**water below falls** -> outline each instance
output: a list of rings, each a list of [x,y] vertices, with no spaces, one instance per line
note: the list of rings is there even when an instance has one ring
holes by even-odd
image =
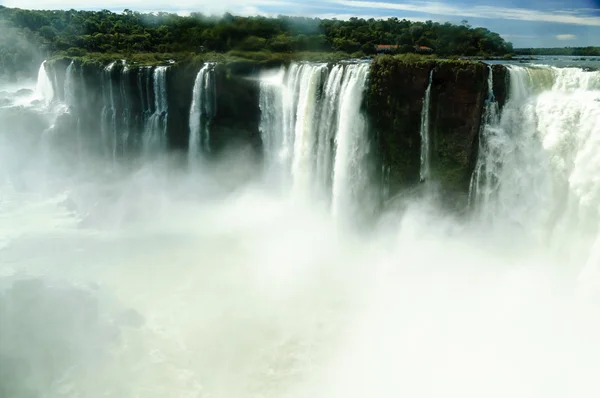
[[[60,160],[68,149],[12,134],[17,125],[0,124],[0,397],[116,397],[422,397],[575,398],[599,396],[600,314],[599,174],[600,170],[600,74],[576,69],[509,67],[510,95],[500,110],[491,91],[482,126],[479,158],[471,186],[472,218],[459,218],[442,210],[433,197],[410,200],[400,209],[390,208],[366,229],[337,221],[355,216],[354,193],[378,189],[363,182],[367,123],[359,109],[370,66],[360,64],[294,64],[260,78],[261,132],[267,155],[264,167],[258,167],[237,152],[213,163],[191,167],[165,155],[135,163],[115,162],[111,145],[105,157],[84,157],[85,167],[63,167],[57,162],[44,162],[39,151],[50,151]],[[139,76],[140,115],[144,144],[161,143],[165,126],[164,69],[148,68]],[[115,81],[102,90],[108,102],[102,113],[107,145],[125,123],[111,104],[124,100]],[[45,103],[14,111],[44,119],[57,117]],[[43,69],[37,91],[48,101],[56,100]],[[65,91],[81,93],[76,75],[70,75]],[[195,109],[202,111],[207,96],[201,96]],[[205,130],[190,122],[199,139]]]

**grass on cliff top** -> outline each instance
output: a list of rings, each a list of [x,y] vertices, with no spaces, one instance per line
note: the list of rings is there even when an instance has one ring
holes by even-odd
[[[59,52],[53,56],[51,60],[76,59],[86,64],[106,65],[116,60],[125,59],[131,65],[148,66],[172,63],[171,61],[189,63],[218,62],[232,62],[249,61],[261,63],[288,63],[294,61],[333,62],[351,58],[362,58],[366,56],[362,53],[349,54],[342,52],[331,52],[327,53],[315,52],[275,53],[268,51],[262,51],[250,52],[233,50],[226,53],[208,52],[198,53],[89,53],[83,50]]]
[[[252,52],[233,50],[226,53],[209,52],[197,53],[186,52],[182,53],[146,53],[142,52],[126,53],[89,53],[81,49],[73,49],[57,53],[51,60],[76,59],[86,64],[106,65],[116,60],[126,59],[129,64],[142,66],[165,65],[174,63],[201,64],[205,62],[217,62],[221,63],[236,62],[248,62],[270,64],[285,64],[295,61],[328,62],[335,62],[343,60],[365,58],[365,54],[361,52],[350,54],[343,52],[310,52],[276,53],[268,51],[256,51]],[[441,58],[434,54],[428,55],[408,53],[407,54],[385,55],[378,55],[373,58],[379,62],[398,61],[411,64],[438,62],[448,62],[464,64],[478,61],[480,59],[468,59],[456,57]]]

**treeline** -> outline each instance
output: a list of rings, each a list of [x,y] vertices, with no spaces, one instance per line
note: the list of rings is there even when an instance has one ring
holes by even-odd
[[[140,13],[125,9],[121,14],[106,10],[98,11],[45,11],[14,9],[0,6],[0,19],[2,32],[11,32],[10,37],[14,35],[25,38],[45,55],[63,51],[73,56],[88,53],[125,53],[156,52],[167,53],[190,52],[197,53],[211,51],[222,53],[230,51],[247,52],[267,51],[276,53],[289,52],[343,52],[357,56],[374,54],[378,44],[396,45],[394,52],[405,53],[414,52],[417,46],[429,47],[439,56],[456,55],[474,56],[503,55],[512,52],[512,45],[497,34],[484,28],[473,28],[465,21],[460,25],[432,22],[414,22],[392,18],[385,20],[351,18],[347,21],[310,18],[280,16],[276,18],[254,17],[237,17],[227,13],[221,17],[209,17],[196,12],[186,16],[161,12],[157,13]],[[19,46],[11,44],[11,40],[5,39],[0,45],[0,61],[4,65],[19,65],[32,56],[28,50],[20,54]]]
[[[575,47],[553,48],[519,48],[514,50],[515,55],[551,55],[574,56],[600,56],[600,47],[588,46],[590,47]]]

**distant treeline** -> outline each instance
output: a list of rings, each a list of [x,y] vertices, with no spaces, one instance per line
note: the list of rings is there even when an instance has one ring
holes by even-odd
[[[514,55],[552,55],[575,56],[600,56],[600,47],[588,46],[590,47],[575,47],[553,48],[518,48],[514,50]]]
[[[503,55],[512,52],[512,46],[499,35],[484,28],[472,28],[466,20],[460,25],[432,22],[413,22],[403,19],[391,18],[384,20],[352,18],[348,21],[311,18],[280,16],[276,18],[256,17],[237,17],[227,13],[221,17],[209,17],[196,12],[186,16],[161,12],[157,13],[140,13],[125,9],[121,14],[106,10],[98,11],[44,11],[15,9],[0,6],[0,67],[18,68],[37,56],[35,49],[46,55],[62,52],[73,55],[82,55],[86,53],[171,53],[190,52],[197,53],[210,51],[224,53],[231,51],[244,52],[341,52],[354,55],[368,55],[376,53],[376,44],[396,45],[395,52],[404,53],[414,52],[417,46],[429,47],[438,56],[458,55],[471,56]],[[32,45],[22,45],[26,42]]]

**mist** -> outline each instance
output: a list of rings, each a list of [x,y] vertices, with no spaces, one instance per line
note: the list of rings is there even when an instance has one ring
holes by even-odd
[[[392,201],[369,223],[355,222],[381,188],[374,182],[361,186],[369,158],[359,151],[347,151],[331,165],[341,170],[339,212],[330,211],[335,198],[325,200],[312,191],[319,173],[310,174],[302,158],[287,159],[284,154],[308,152],[301,146],[273,140],[272,162],[258,162],[250,148],[235,147],[211,161],[176,151],[124,156],[116,162],[112,157],[77,149],[77,134],[86,135],[86,125],[76,132],[57,128],[72,112],[61,100],[45,101],[44,93],[36,92],[27,105],[0,108],[0,397],[398,397],[597,397],[600,319],[596,252],[595,161],[586,168],[561,168],[560,160],[583,156],[598,132],[597,77],[572,70],[561,74],[550,68],[539,73],[515,66],[510,71],[512,89],[527,88],[512,96],[499,118],[487,117],[483,137],[490,152],[483,152],[474,184],[489,206],[465,215],[448,212],[434,183]],[[345,105],[336,112],[310,105],[310,96],[299,102],[328,122],[319,127],[287,123],[296,135],[302,127],[303,140],[333,124],[346,133],[348,148],[361,142],[360,91],[369,67],[350,64],[334,95]],[[299,71],[295,82],[279,82],[276,89],[312,90]],[[292,162],[291,182],[273,178],[273,166],[280,172],[286,159]],[[306,76],[322,76],[324,65],[294,65]],[[497,196],[485,191],[495,179],[504,182]],[[281,101],[280,115],[294,114],[296,109]],[[276,91],[270,91],[260,101],[280,101]],[[555,136],[569,137],[568,144],[558,145]],[[582,216],[582,223],[570,223],[573,213]],[[498,170],[496,155],[507,161]],[[580,184],[566,189],[569,177]],[[264,134],[276,134],[280,130],[262,128]],[[553,107],[568,99],[570,107]],[[530,127],[534,120],[547,128]],[[277,116],[262,122],[279,123]],[[262,82],[273,83],[271,73]]]

